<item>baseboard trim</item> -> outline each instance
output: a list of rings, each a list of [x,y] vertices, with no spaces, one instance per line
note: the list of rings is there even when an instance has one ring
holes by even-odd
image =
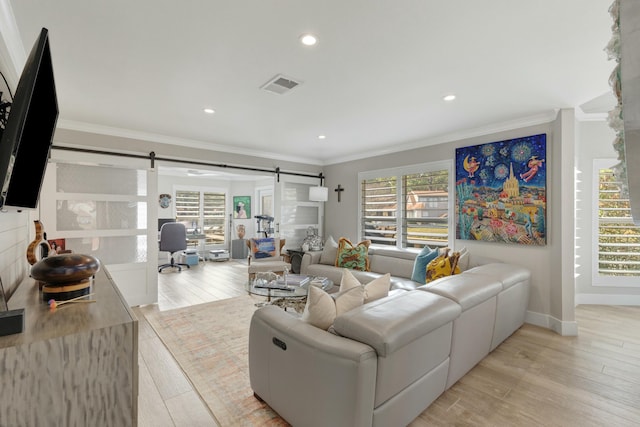
[[[578,305],[582,304],[587,305],[617,305],[636,306],[640,306],[640,295],[624,295],[602,294],[576,294],[575,299],[575,304]]]
[[[562,321],[550,315],[529,311],[527,311],[524,322],[537,326],[552,330],[562,336],[577,336],[578,332],[577,321]]]

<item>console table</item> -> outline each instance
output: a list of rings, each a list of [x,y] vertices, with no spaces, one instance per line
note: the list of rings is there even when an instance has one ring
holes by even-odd
[[[0,403],[0,426],[137,426],[138,368],[138,323],[104,267],[96,275],[92,288],[94,303],[68,304],[51,311],[41,295],[36,282],[29,278],[21,284],[8,302],[9,309],[25,308],[25,329],[22,333],[0,337],[0,381],[2,388]]]

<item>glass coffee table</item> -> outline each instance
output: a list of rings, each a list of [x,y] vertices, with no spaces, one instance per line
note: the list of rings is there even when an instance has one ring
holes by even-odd
[[[288,284],[285,290],[277,287],[269,287],[263,283],[262,286],[254,280],[251,280],[246,283],[245,288],[249,294],[262,296],[267,298],[265,302],[255,304],[261,306],[271,304],[279,306],[285,309],[288,307],[293,308],[297,311],[301,311],[300,307],[304,308],[309,288],[309,286],[317,286],[326,291],[332,290],[334,282],[328,279],[324,280],[322,284],[313,284],[314,277],[309,276],[310,280],[302,285],[292,284]]]

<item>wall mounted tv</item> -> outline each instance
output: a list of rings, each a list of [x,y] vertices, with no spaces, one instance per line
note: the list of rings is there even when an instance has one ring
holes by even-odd
[[[58,115],[58,106],[47,29],[43,28],[28,57],[23,70],[11,105],[7,123],[0,140],[0,179],[2,183],[0,195],[0,209],[5,210],[35,209],[37,205],[51,147]]]

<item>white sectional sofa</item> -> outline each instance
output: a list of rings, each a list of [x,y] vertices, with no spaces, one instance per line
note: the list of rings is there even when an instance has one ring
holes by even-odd
[[[250,325],[249,348],[250,382],[255,393],[293,426],[399,426],[408,424],[491,351],[523,324],[529,295],[530,271],[516,265],[499,263],[491,263],[467,269],[461,274],[440,279],[427,285],[398,286],[385,297],[363,305],[338,316],[333,323],[333,333],[312,326],[294,314],[272,306],[263,307],[256,311]],[[323,273],[339,283],[339,278],[330,276],[326,268]]]

